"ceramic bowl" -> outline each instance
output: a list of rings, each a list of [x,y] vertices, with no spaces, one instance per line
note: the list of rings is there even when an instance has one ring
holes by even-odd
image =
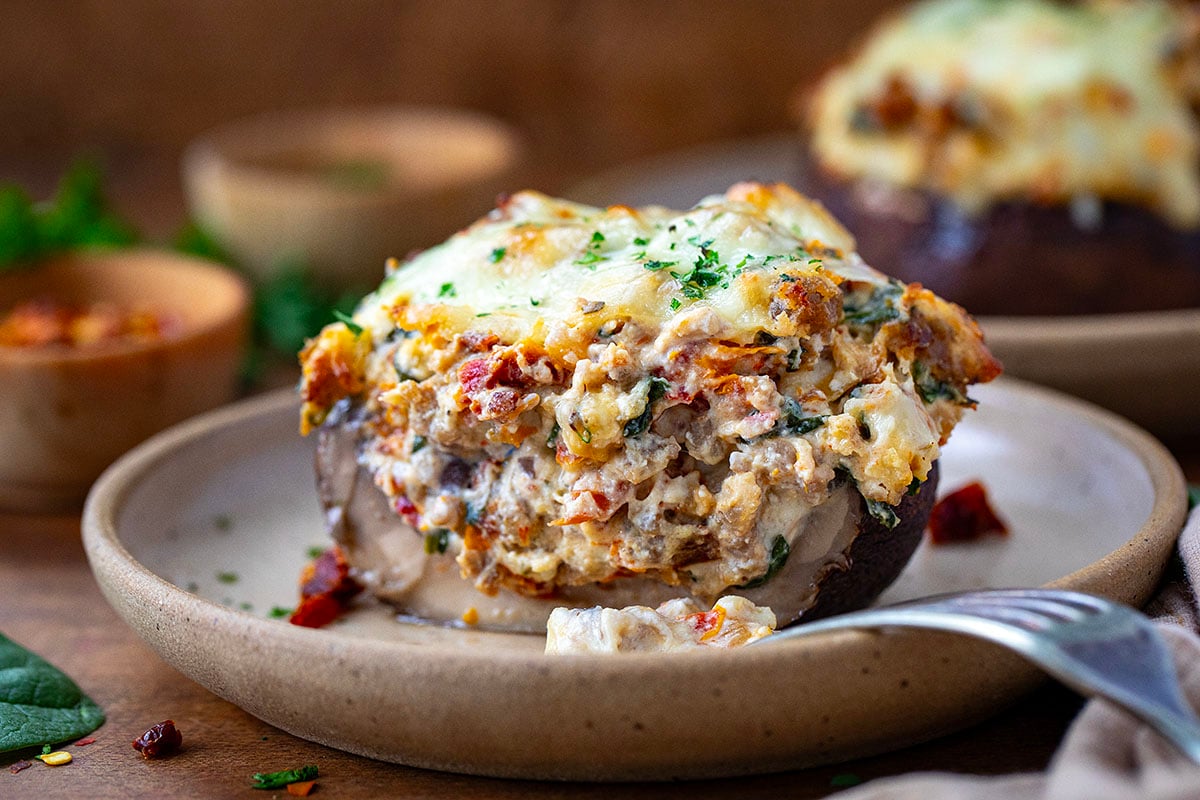
[[[120,308],[147,308],[177,320],[177,330],[162,338],[138,342],[122,341],[83,347],[66,345],[0,346],[0,492],[0,508],[23,511],[67,510],[80,507],[93,480],[117,457],[151,435],[179,421],[232,400],[238,391],[238,378],[248,326],[249,292],[243,280],[218,265],[166,251],[139,248],[118,251],[84,252],[55,258],[30,269],[0,274],[0,314],[26,300],[45,297],[67,304],[110,302]]]
[[[384,261],[439,242],[493,207],[496,194],[513,188],[513,176],[523,150],[516,132],[495,119],[469,111],[413,106],[366,109],[283,111],[232,122],[200,138],[186,150],[182,168],[189,204],[196,220],[258,277],[267,277],[285,260],[300,259],[333,286],[375,285],[383,275]]]

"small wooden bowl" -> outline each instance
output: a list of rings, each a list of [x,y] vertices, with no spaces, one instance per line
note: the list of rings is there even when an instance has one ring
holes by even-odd
[[[193,216],[256,275],[266,278],[286,259],[301,259],[332,286],[374,286],[382,278],[385,260],[440,242],[493,207],[496,194],[512,187],[512,174],[523,149],[512,129],[492,118],[467,111],[407,106],[370,109],[277,112],[231,123],[195,141],[184,155],[184,180]]]
[[[53,259],[32,269],[0,275],[0,314],[26,300],[43,297],[67,304],[110,302],[121,308],[147,308],[179,320],[180,330],[161,339],[104,343],[86,347],[55,345],[25,347],[0,345],[0,492],[0,508],[19,511],[69,510],[81,507],[90,485],[114,459],[151,435],[179,421],[232,400],[238,391],[238,376],[248,329],[250,294],[244,281],[228,270],[205,261],[165,251],[141,248],[107,252],[82,252]]]

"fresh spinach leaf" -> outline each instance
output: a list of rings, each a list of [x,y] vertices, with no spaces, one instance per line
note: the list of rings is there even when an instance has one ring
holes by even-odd
[[[104,713],[70,678],[40,657],[0,634],[0,752],[80,738],[95,730],[105,721]]]
[[[794,436],[809,433],[821,427],[827,419],[829,415],[818,415],[806,416],[800,403],[792,398],[784,398],[783,415],[781,421],[783,433]]]
[[[784,536],[778,536],[773,540],[766,573],[736,587],[740,589],[748,589],[760,587],[765,584],[779,572],[785,564],[790,554],[790,546]]]
[[[944,381],[939,380],[933,376],[927,366],[919,360],[912,363],[912,375],[915,388],[925,404],[931,404],[940,399],[946,399],[960,405],[969,405],[973,403],[971,399],[956,387]]]
[[[895,305],[903,293],[903,285],[892,282],[882,286],[875,286],[868,294],[854,293],[846,296],[843,307],[845,323],[855,326],[864,326],[878,324],[899,318],[901,312]]]
[[[669,382],[662,378],[656,376],[646,379],[649,383],[647,393],[646,405],[639,416],[627,421],[623,429],[623,436],[627,438],[634,438],[644,433],[652,421],[653,411],[653,404],[664,396],[670,387]]]
[[[893,506],[878,500],[869,499],[864,497],[867,512],[878,522],[887,529],[891,530],[898,526],[901,521]]]

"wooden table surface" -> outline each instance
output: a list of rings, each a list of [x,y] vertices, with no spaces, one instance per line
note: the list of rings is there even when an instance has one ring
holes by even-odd
[[[104,601],[88,569],[80,539],[78,516],[25,516],[0,514],[0,631],[64,669],[106,711],[108,719],[89,746],[67,748],[75,757],[72,764],[52,769],[39,763],[16,774],[0,768],[0,798],[270,797],[270,793],[252,790],[251,774],[317,763],[321,775],[314,797],[360,798],[385,796],[421,798],[595,798],[651,796],[689,798],[824,797],[849,778],[864,780],[925,769],[988,774],[1043,769],[1081,703],[1075,695],[1051,683],[996,717],[970,730],[902,751],[840,765],[746,779],[669,784],[626,785],[621,787],[483,779],[431,772],[373,761],[304,741],[273,728],[215,696],[172,669],[136,637]],[[131,741],[152,723],[173,718],[184,737],[184,749],[172,759],[145,761],[131,748]],[[1200,482],[1200,447],[1194,442],[1173,446],[1191,482]],[[2,768],[33,752],[0,756]]]

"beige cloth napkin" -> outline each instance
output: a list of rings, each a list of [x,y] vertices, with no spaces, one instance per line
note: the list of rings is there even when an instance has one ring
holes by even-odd
[[[839,800],[1070,800],[1195,800],[1200,797],[1200,768],[1183,757],[1153,731],[1104,700],[1090,700],[1074,722],[1046,772],[995,777],[964,776],[946,773],[916,773],[901,777],[880,779],[836,795]],[[1200,613],[1192,587],[1200,585],[1200,506],[1191,513],[1178,544],[1179,563],[1174,563],[1161,591],[1146,610],[1156,618],[1172,650],[1184,691],[1194,707],[1200,708]]]

